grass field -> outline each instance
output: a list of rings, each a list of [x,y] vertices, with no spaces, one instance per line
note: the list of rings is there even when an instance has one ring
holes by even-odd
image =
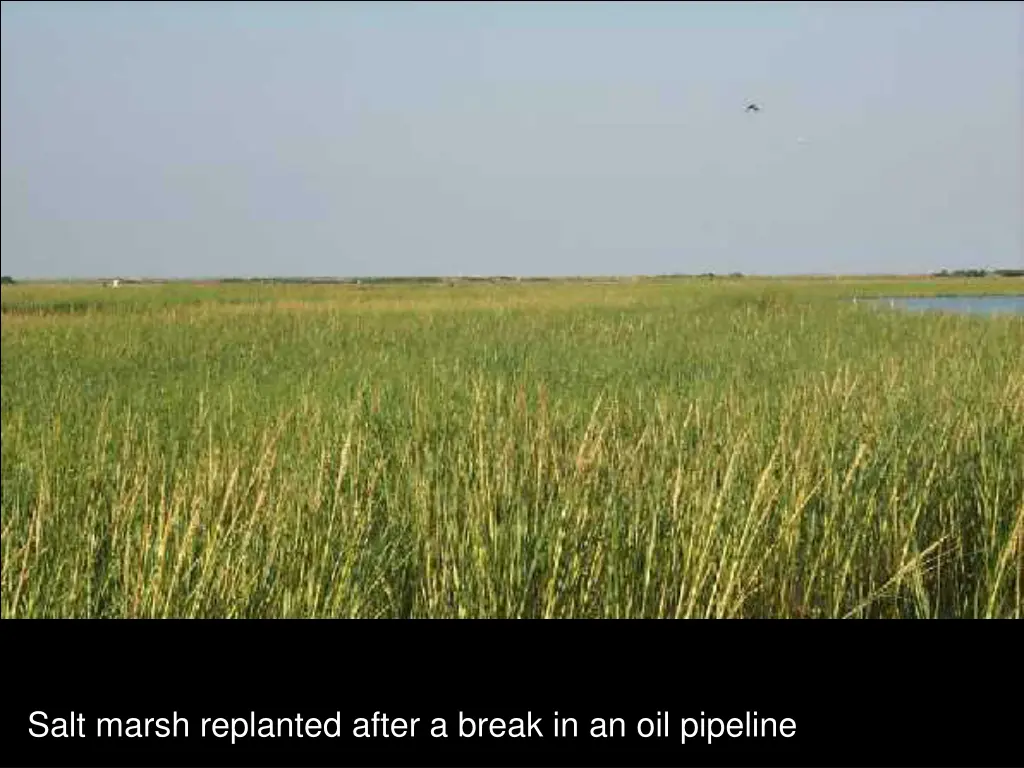
[[[845,300],[856,295],[1023,292],[1022,279],[778,280],[745,278],[447,285],[30,285],[2,287],[2,616],[13,617],[1022,617],[1024,597],[1024,318],[902,313]]]

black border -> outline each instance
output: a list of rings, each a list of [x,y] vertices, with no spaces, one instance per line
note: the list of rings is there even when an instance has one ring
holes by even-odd
[[[564,766],[583,768],[702,766],[826,767],[993,768],[1019,766],[1020,705],[1014,704],[1021,643],[1020,623],[1009,621],[848,621],[826,620],[635,621],[445,620],[10,620],[5,626],[4,765],[32,767],[247,766],[251,768],[345,766],[485,767]],[[161,717],[176,711],[194,723],[204,716],[326,716],[339,712],[346,721],[381,711],[409,717],[449,717],[449,738],[387,739],[248,739],[232,747],[226,740],[170,739],[129,740],[32,738],[28,716],[35,710],[57,717],[75,711],[88,716]],[[595,740],[586,736],[590,716],[622,716],[628,725],[659,710],[668,711],[673,725],[685,714],[731,717],[750,711],[796,721],[796,734],[790,739],[721,739],[709,747],[701,743],[678,744],[676,738]],[[495,739],[457,739],[458,712],[506,718],[559,712],[579,719],[580,739]]]

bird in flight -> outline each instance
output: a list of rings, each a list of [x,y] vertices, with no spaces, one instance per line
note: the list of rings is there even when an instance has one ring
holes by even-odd
[[[745,111],[750,112],[752,111],[757,112],[761,110],[760,106],[755,103],[751,103],[747,106]]]

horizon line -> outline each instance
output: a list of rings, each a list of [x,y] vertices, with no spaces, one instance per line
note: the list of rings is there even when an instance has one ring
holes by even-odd
[[[979,272],[986,276],[1004,276],[1000,273],[1011,273],[1010,276],[1024,276],[1023,267],[942,269],[929,272],[840,272],[746,273],[739,271],[724,272],[624,273],[585,273],[553,275],[480,274],[438,275],[421,274],[371,275],[293,275],[281,274],[247,275],[230,274],[218,275],[145,276],[122,273],[115,274],[82,276],[30,276],[18,277],[12,274],[3,274],[5,281],[41,283],[50,282],[65,283],[111,281],[148,283],[189,282],[251,282],[262,281],[325,282],[340,283],[362,281],[470,281],[500,280],[511,281],[624,280],[679,278],[709,278],[813,279],[928,278],[946,276],[978,276]]]

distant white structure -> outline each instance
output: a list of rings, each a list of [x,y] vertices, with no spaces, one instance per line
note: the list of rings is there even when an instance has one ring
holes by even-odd
[[[114,279],[111,283],[111,287],[115,288],[119,287],[120,283],[120,279]]]

